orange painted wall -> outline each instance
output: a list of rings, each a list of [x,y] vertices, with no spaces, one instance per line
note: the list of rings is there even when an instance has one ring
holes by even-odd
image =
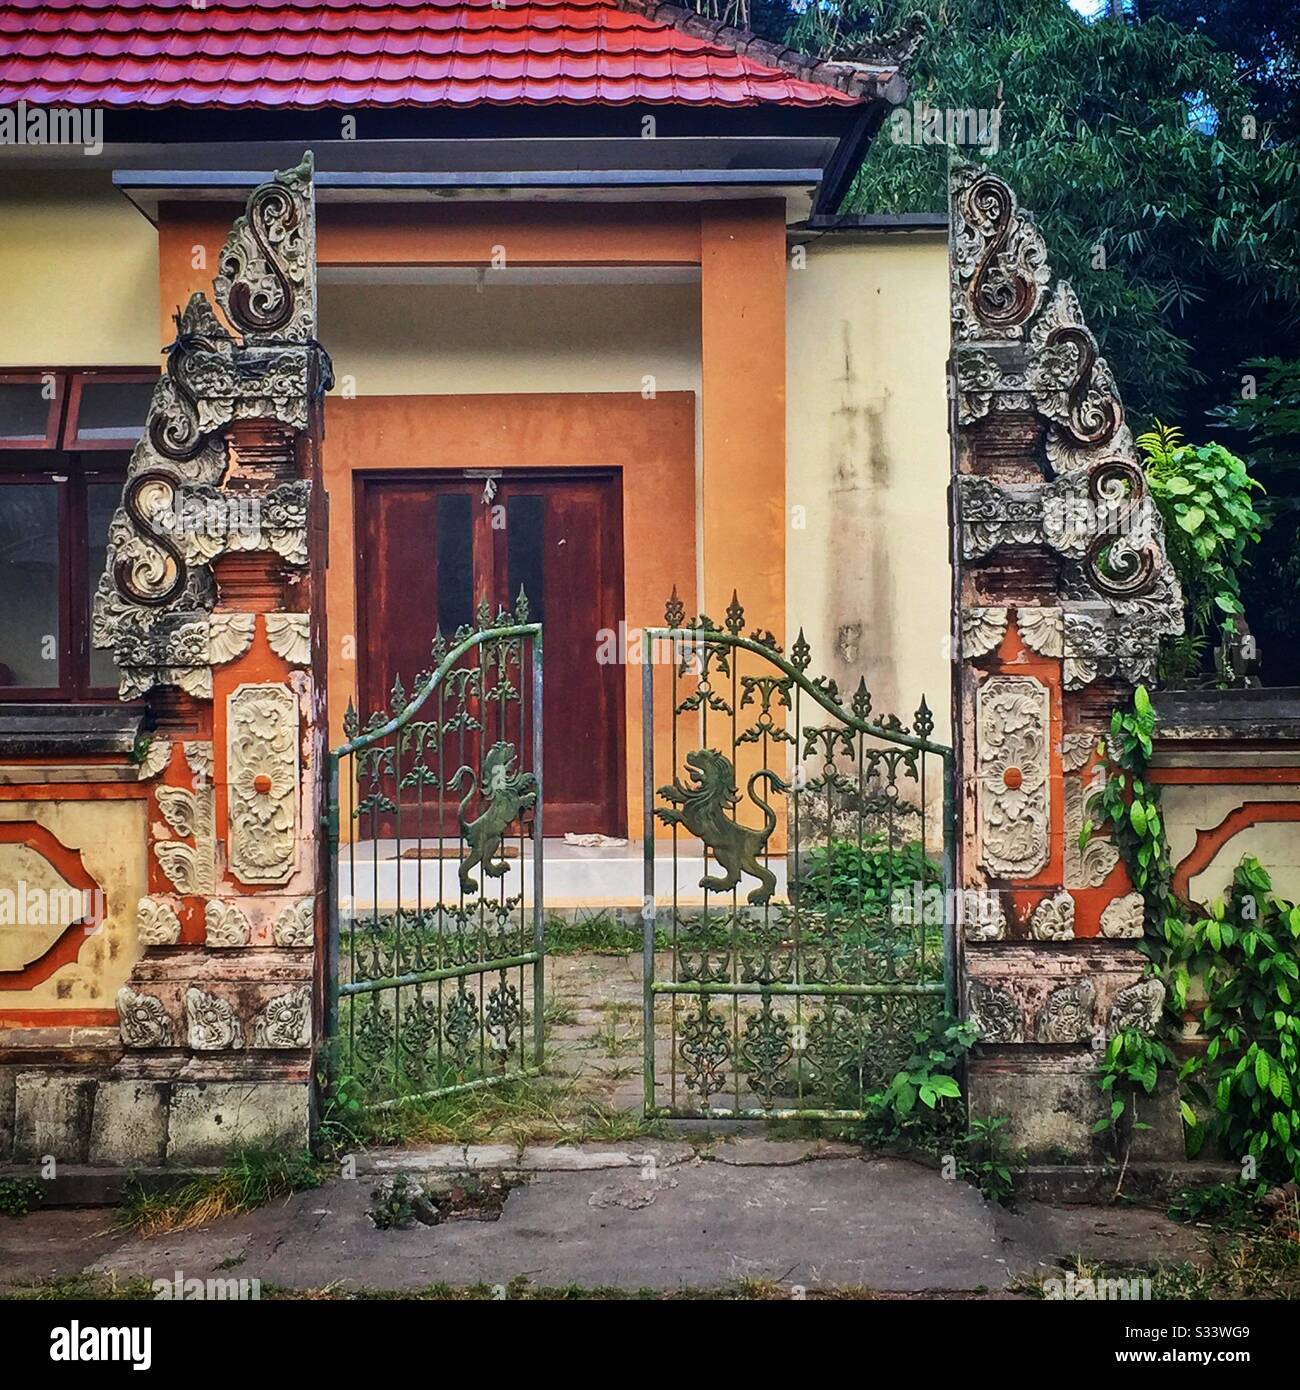
[[[330,398],[327,403],[323,473],[330,500],[330,540],[326,590],[330,648],[328,666],[330,746],[343,742],[342,721],[348,700],[356,697],[356,668],[347,639],[357,633],[353,475],[361,469],[476,469],[614,467],[622,472],[626,619],[629,630],[660,622],[671,585],[695,571],[695,436],[693,395],[675,391],[648,401],[637,394],[546,394]],[[628,822],[634,833],[641,823],[640,672],[632,667],[626,675]],[[671,735],[667,718],[659,718],[657,734]],[[549,659],[565,658],[547,648]]]
[[[501,247],[507,265],[694,265],[702,260],[699,210],[687,205],[586,205],[579,207],[506,204],[502,205],[372,206],[325,205],[318,208],[318,261],[320,265],[490,265]],[[161,337],[167,343],[174,337],[172,314],[198,289],[209,293],[220,252],[239,205],[205,202],[185,204],[163,203],[159,211]]]
[[[701,265],[701,484],[697,496],[693,401],[686,393],[661,393],[656,402],[629,395],[560,394],[330,398],[324,461],[331,500],[331,564],[326,581],[331,640],[330,730],[336,742],[355,672],[340,656],[340,639],[355,630],[351,469],[357,466],[479,468],[612,464],[623,468],[625,583],[628,627],[662,621],[664,598],[675,583],[688,610],[722,616],[736,588],[752,625],[785,639],[786,305],[785,208],[777,199],[705,205],[546,205],[322,206],[318,211],[320,265],[486,265],[500,246],[508,264]],[[172,337],[171,314],[196,289],[207,289],[230,221],[239,209],[216,204],[163,204],[159,219],[162,340]],[[634,835],[641,825],[639,679],[628,673],[628,825]]]
[[[786,286],[784,205],[776,201],[717,203],[701,210],[703,541],[704,609],[720,619],[736,586],[750,621],[784,640],[785,588],[785,402]]]

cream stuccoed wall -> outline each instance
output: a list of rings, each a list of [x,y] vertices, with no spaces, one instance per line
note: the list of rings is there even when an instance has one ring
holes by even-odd
[[[155,227],[112,186],[108,170],[71,173],[5,173],[0,185],[0,367],[63,366],[149,366],[159,362],[158,247]]]
[[[935,737],[949,741],[951,584],[946,493],[950,470],[945,379],[948,348],[947,239],[937,233],[832,233],[807,241],[803,269],[794,253],[788,278],[787,506],[787,633],[803,628],[814,654],[810,672],[834,678],[848,692],[865,676],[877,713],[896,712],[909,723],[923,693],[936,717]]]
[[[698,391],[700,378],[700,309],[698,284],[517,285],[377,284],[329,283],[327,278],[320,288],[321,336],[332,356],[339,391],[364,395],[589,392]]]

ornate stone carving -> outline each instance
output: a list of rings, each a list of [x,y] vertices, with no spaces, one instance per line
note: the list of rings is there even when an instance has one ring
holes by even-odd
[[[996,877],[1029,878],[1045,866],[1049,853],[1049,773],[1048,750],[1049,708],[1048,691],[1037,679],[1021,676],[992,676],[979,684],[976,697],[976,723],[977,801],[980,831],[980,857],[983,868]]]
[[[953,334],[955,340],[1018,339],[1037,309],[1051,277],[1046,246],[1032,218],[1020,212],[1016,199],[1008,185],[974,166],[961,163],[953,168],[951,194],[953,285]]]
[[[1109,1015],[1109,1035],[1132,1029],[1148,1034],[1153,1033],[1159,1024],[1165,1000],[1165,987],[1159,980],[1145,979],[1120,991],[1116,998]]]
[[[228,853],[230,871],[245,884],[284,883],[293,872],[296,857],[298,809],[298,702],[293,690],[281,684],[243,684],[230,694],[227,705],[229,828]]]
[[[991,1044],[1013,1044],[1025,1041],[1025,1023],[1023,1009],[1016,997],[1010,990],[976,979],[970,979],[968,987],[968,1017],[978,1028],[980,1041]]]
[[[1095,888],[1102,884],[1118,862],[1118,850],[1110,839],[1093,834],[1085,845],[1079,846],[1085,820],[1088,791],[1081,777],[1066,775],[1063,783],[1065,818],[1064,870],[1066,888]]]
[[[1131,892],[1111,901],[1103,911],[1100,918],[1101,936],[1111,939],[1141,939],[1144,933],[1145,901],[1141,893]]]
[[[1039,1011],[1036,1027],[1037,1042],[1048,1044],[1078,1044],[1090,1041],[1094,1031],[1095,987],[1091,981],[1083,979],[1075,983],[1060,986],[1053,990]]]
[[[1006,185],[982,167],[957,163],[951,175],[953,357],[961,427],[999,410],[1039,417],[1047,466],[1044,480],[1001,483],[969,473],[959,477],[957,491],[962,557],[971,561],[1007,547],[1045,547],[1068,560],[1064,597],[1066,688],[1076,689],[1101,676],[1133,683],[1150,679],[1160,638],[1182,632],[1182,601],[1115,384],[1068,283],[1054,283],[1041,237]],[[1055,656],[1056,636],[1043,635]]]
[[[1002,607],[973,607],[962,610],[962,654],[965,659],[983,657],[996,650],[1006,633],[1009,617],[1009,609]]]
[[[160,774],[169,765],[172,748],[171,742],[165,738],[153,737],[138,765],[138,780],[148,780]]]
[[[168,902],[148,896],[140,898],[137,908],[136,931],[138,943],[146,947],[174,945],[180,941],[181,925],[177,913]]]
[[[981,898],[987,908],[982,914],[972,913],[964,918],[964,928],[965,940],[973,942],[988,942],[1006,939],[1007,933],[1007,918],[1000,896],[995,894],[984,893]]]
[[[254,1019],[254,1048],[288,1049],[306,1048],[310,1043],[311,996],[306,986],[276,997],[267,1003]]]
[[[221,612],[213,614],[209,620],[209,657],[212,664],[223,664],[243,655],[251,645],[255,629],[256,613]]]
[[[251,938],[251,926],[245,913],[234,903],[211,899],[205,904],[205,940],[208,947],[233,948],[247,946]]]
[[[1108,610],[1095,604],[1066,608],[1064,682],[1067,689],[1080,689],[1100,677],[1114,678],[1133,685],[1154,680],[1160,639],[1178,634],[1182,625],[1180,596],[1177,609],[1148,599],[1117,602]],[[1176,581],[1170,581],[1170,589],[1176,589]]]
[[[193,846],[182,839],[159,839],[154,842],[154,852],[158,863],[178,893],[189,895],[209,894],[214,890],[215,868],[214,796],[210,786],[192,790],[170,786],[160,786],[156,794],[159,809],[168,826],[178,835],[194,839]]]
[[[166,1048],[174,1045],[174,1030],[173,1023],[162,1001],[155,996],[136,992],[126,985],[117,992],[116,1001],[120,1031],[124,1045],[130,1048]]]
[[[1099,743],[1099,737],[1086,732],[1068,732],[1062,738],[1062,765],[1065,773],[1083,770]]]
[[[1062,891],[1041,901],[1034,909],[1030,918],[1030,934],[1033,939],[1041,941],[1071,941],[1074,937],[1075,904],[1070,892]]]
[[[212,741],[186,741],[183,746],[186,761],[191,771],[195,788],[201,788],[212,784],[214,764],[214,751]]]
[[[276,174],[271,182],[259,186],[250,196],[245,213],[234,224],[219,259],[219,272],[214,282],[217,299],[230,323],[251,343],[308,343],[316,334],[316,288],[314,208],[311,159],[308,155],[297,168]]]
[[[267,638],[272,651],[291,665],[306,666],[310,665],[310,615],[306,613],[266,613],[265,620]]]
[[[244,1044],[243,1026],[232,1004],[215,995],[192,986],[186,991],[185,1002],[189,1048],[198,1051],[217,1051],[241,1048]]]
[[[257,493],[223,488],[229,454],[224,431],[238,420],[276,421],[295,431],[307,428],[309,401],[331,384],[328,358],[315,339],[314,204],[309,157],[302,165],[255,190],[220,259],[216,290],[243,339],[232,337],[202,294],[195,294],[176,319],[177,335],[150,404],[144,434],[132,453],[121,507],[110,524],[106,568],[97,588],[91,635],[96,646],[113,650],[123,698],[133,698],[160,684],[176,685],[197,698],[211,698],[211,665],[236,655],[252,615],[212,614],[216,594],[210,566],[219,555],[232,550],[266,549],[295,565],[306,564],[307,481],[293,481]]]
[[[1063,655],[1063,626],[1061,609],[1052,607],[1035,608],[1022,607],[1016,609],[1016,625],[1021,638],[1029,649],[1044,657],[1059,658]]]
[[[272,930],[273,940],[277,946],[299,948],[314,945],[314,898],[305,898],[295,903],[284,907],[275,919]]]

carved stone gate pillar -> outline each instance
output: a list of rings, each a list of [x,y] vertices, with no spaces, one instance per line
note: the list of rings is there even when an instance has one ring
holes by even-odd
[[[222,318],[200,293],[184,308],[110,532],[107,566],[97,594],[94,639],[115,654],[122,698],[145,698],[153,728],[140,771],[150,782],[149,892],[138,907],[139,958],[118,1000],[124,1055],[95,1102],[108,1127],[95,1144],[101,1161],[207,1163],[239,1143],[306,1146],[322,992],[318,987],[325,880],[319,828],[324,743],[322,498],[319,483],[321,396],[330,384],[329,359],[316,341],[315,227],[310,155],[302,165],[253,191],[221,254],[214,290]]]
[[[958,874],[964,887],[985,890],[983,912],[966,914],[963,999],[982,1036],[969,1073],[973,1113],[1009,1117],[1012,1143],[1036,1156],[1091,1158],[1103,1101],[1096,1085],[1097,1053],[1117,1028],[1154,1026],[1162,1010],[1163,986],[1143,977],[1144,903],[1129,883],[1115,847],[1103,836],[1080,848],[1086,800],[1103,760],[1098,747],[1116,704],[1128,703],[1135,683],[1152,680],[1160,637],[1182,631],[1182,601],[1111,374],[1066,282],[1054,282],[1042,236],[1005,183],[978,167],[956,166],[950,190],[954,484],[959,661],[958,738],[963,790]]]

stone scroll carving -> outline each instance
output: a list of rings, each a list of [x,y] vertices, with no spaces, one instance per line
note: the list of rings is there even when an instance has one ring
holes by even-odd
[[[958,163],[951,174],[953,352],[960,426],[968,427],[996,412],[1031,414],[1045,422],[1045,474],[1040,480],[1008,482],[970,474],[958,478],[961,553],[968,561],[1018,547],[1055,551],[1064,561],[1063,634],[1043,639],[1063,646],[1067,690],[1108,676],[1132,683],[1151,679],[1161,638],[1182,632],[1182,595],[1169,563],[1159,516],[1151,502],[1115,382],[1068,282],[1054,282],[1043,239],[1032,217],[1021,210],[1011,189],[985,168]]]
[[[299,715],[297,698],[291,689],[281,684],[240,684],[227,700],[228,764],[228,860],[231,873],[246,885],[285,883],[295,868],[297,842],[299,754],[298,743]]]
[[[175,945],[180,941],[181,924],[174,907],[168,902],[148,896],[141,898],[137,906],[137,942],[144,947]]]
[[[1023,1007],[1010,989],[973,978],[969,983],[967,994],[967,1006],[968,1016],[978,1029],[980,1041],[991,1044],[1013,1044],[1025,1041],[1025,1023]]]
[[[276,946],[294,948],[311,947],[314,943],[314,899],[305,898],[283,908],[275,919],[272,928],[272,937]]]
[[[310,615],[305,613],[269,613],[264,616],[268,642],[273,652],[291,665],[306,666],[310,664]]]
[[[96,646],[114,652],[122,699],[139,697],[158,685],[174,685],[196,698],[211,698],[211,665],[232,659],[253,637],[247,615],[212,615],[216,596],[211,566],[222,553],[265,549],[292,565],[306,565],[309,483],[299,480],[282,483],[254,496],[223,486],[229,458],[226,428],[242,420],[277,422],[291,430],[306,430],[312,401],[332,384],[329,359],[318,343],[311,155],[302,164],[254,190],[221,255],[215,289],[227,322],[223,323],[206,297],[196,292],[176,319],[176,335],[149,407],[144,433],[132,454],[121,504],[109,527],[106,567],[96,592],[91,635]]]
[[[185,1002],[188,1046],[195,1051],[217,1051],[240,1048],[244,1045],[244,1032],[242,1023],[233,1005],[225,999],[195,987],[191,987],[186,991]]]
[[[1075,904],[1072,895],[1066,891],[1062,891],[1038,903],[1030,916],[1030,934],[1036,941],[1071,941],[1074,936]]]
[[[1036,1041],[1047,1044],[1078,1044],[1090,1041],[1095,1030],[1094,1013],[1096,990],[1092,982],[1085,979],[1072,984],[1062,985],[1053,990],[1039,1011],[1036,1026]]]
[[[116,999],[121,1036],[125,1045],[131,1048],[164,1048],[173,1046],[175,1041],[173,1022],[162,1001],[155,996],[138,992],[124,985],[118,992]]]
[[[209,947],[234,948],[247,946],[251,939],[251,928],[248,918],[240,907],[233,903],[212,899],[205,904],[205,942]]]
[[[1046,865],[1049,855],[1049,706],[1047,689],[1034,677],[996,675],[980,683],[976,698],[978,779],[977,794],[981,865],[994,877],[1030,878]]]
[[[308,987],[302,987],[276,997],[268,1002],[254,1019],[254,1048],[293,1049],[308,1047],[310,1041],[311,997]]]

